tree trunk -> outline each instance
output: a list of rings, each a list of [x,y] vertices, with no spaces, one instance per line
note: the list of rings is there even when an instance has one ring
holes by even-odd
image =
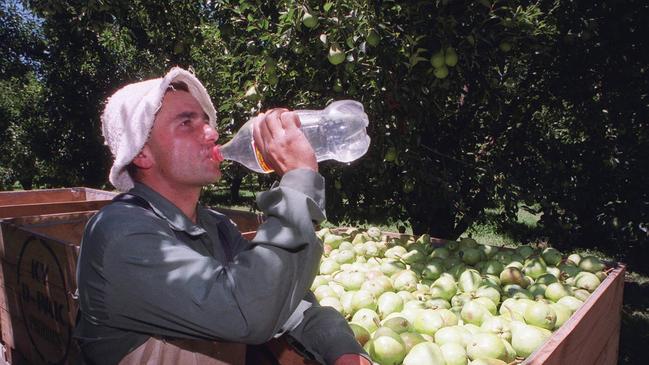
[[[235,174],[232,178],[230,186],[230,199],[232,203],[236,203],[240,202],[241,199],[240,194],[240,189],[243,178],[244,177],[239,174]]]

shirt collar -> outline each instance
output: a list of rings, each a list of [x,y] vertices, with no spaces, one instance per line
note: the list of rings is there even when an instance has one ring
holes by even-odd
[[[198,236],[207,232],[201,227],[195,224],[176,206],[170,201],[160,194],[143,183],[135,182],[134,187],[128,193],[139,196],[147,201],[156,215],[167,221],[172,228],[177,231],[183,231],[192,236]],[[200,214],[202,209],[198,209],[198,213]]]

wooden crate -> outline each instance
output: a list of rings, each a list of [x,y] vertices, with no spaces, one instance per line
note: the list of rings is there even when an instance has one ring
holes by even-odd
[[[73,296],[76,289],[75,272],[79,240],[87,221],[96,211],[81,212],[22,217],[3,220],[0,224],[2,228],[2,234],[0,240],[0,258],[2,265],[2,278],[0,288],[0,313],[2,332],[2,341],[8,349],[8,354],[12,363],[38,364],[53,363],[64,363],[77,358],[78,350],[72,338],[77,306]]]
[[[68,212],[96,210],[109,203],[116,193],[112,192],[82,187],[16,191],[8,191],[0,192],[0,221],[18,217],[30,216]],[[2,322],[2,316],[0,316],[0,328],[6,328],[10,325]],[[4,257],[3,249],[3,245],[0,244],[0,257]],[[0,342],[4,342],[2,334],[7,331],[2,331],[0,334]],[[0,226],[0,241],[2,234],[2,226]]]

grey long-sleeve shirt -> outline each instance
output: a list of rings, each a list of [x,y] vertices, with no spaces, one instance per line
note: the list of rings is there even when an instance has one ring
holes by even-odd
[[[75,333],[85,360],[90,363],[113,364],[153,335],[178,338],[213,339],[252,344],[264,343],[279,331],[303,298],[315,304],[304,313],[303,321],[289,333],[321,362],[330,363],[344,353],[364,353],[345,321],[335,310],[318,306],[308,289],[317,272],[323,246],[314,233],[313,223],[324,220],[324,181],[320,175],[308,170],[295,170],[285,174],[279,184],[258,196],[257,203],[268,218],[260,227],[252,241],[246,241],[228,218],[212,210],[197,207],[197,224],[192,223],[174,204],[143,184],[137,184],[129,193],[145,199],[150,205],[151,210],[123,202],[113,203],[99,211],[88,223],[82,241],[77,273],[81,314]]]

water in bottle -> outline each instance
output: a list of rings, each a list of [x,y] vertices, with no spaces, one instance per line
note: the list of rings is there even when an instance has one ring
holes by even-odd
[[[294,111],[299,117],[301,124],[300,128],[313,148],[318,162],[325,160],[336,160],[342,162],[351,162],[364,155],[369,147],[370,139],[366,131],[368,124],[368,118],[361,103],[351,100],[342,100],[333,102],[323,110],[298,110]],[[244,124],[231,141],[222,146],[216,146],[213,151],[216,162],[225,159],[235,161],[254,171],[262,173],[268,173],[273,171],[265,162],[254,142],[251,120]]]

